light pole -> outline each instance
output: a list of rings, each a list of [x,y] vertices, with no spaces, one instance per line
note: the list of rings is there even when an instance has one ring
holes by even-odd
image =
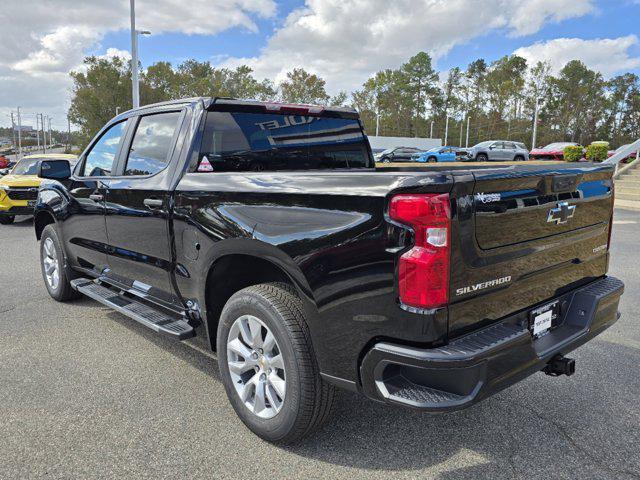
[[[470,118],[471,117],[467,116],[467,122],[466,133],[466,137],[465,148],[468,148],[469,144],[469,134]]]
[[[131,50],[132,58],[131,62],[132,78],[132,100],[133,108],[137,108],[140,106],[139,91],[138,53],[138,35],[148,35],[152,32],[136,30],[135,17],[135,0],[130,0],[131,33]]]
[[[532,143],[531,147],[536,149],[537,133],[538,119],[539,105],[540,99],[538,96],[535,101],[534,120],[533,130],[532,137]]]
[[[21,135],[22,131],[21,119],[21,115],[20,108],[22,107],[17,107],[17,112],[18,132],[18,153],[20,160],[22,157],[22,139]]]

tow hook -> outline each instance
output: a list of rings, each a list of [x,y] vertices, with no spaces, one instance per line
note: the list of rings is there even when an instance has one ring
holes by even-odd
[[[555,376],[565,375],[570,376],[575,373],[575,360],[570,358],[564,357],[561,353],[552,358],[543,370],[546,375]]]

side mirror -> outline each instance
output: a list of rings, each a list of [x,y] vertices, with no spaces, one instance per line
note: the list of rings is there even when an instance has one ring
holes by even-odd
[[[46,179],[61,180],[67,180],[71,175],[71,170],[70,163],[66,160],[42,160],[38,167],[38,177]]]

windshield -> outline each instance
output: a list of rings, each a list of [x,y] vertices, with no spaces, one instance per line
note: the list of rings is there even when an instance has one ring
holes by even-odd
[[[437,152],[439,151],[441,147],[436,147],[429,149],[428,152]]]
[[[545,147],[544,146],[544,150],[561,150],[568,146],[572,146],[576,145],[575,143],[567,142],[557,142],[559,143],[554,143],[550,144]]]
[[[479,143],[474,146],[473,148],[483,147],[487,147],[493,144],[495,142],[493,141],[485,141],[480,143]]]
[[[391,149],[387,149],[380,152],[379,151],[379,155],[387,154],[393,152],[394,150],[392,147]]]
[[[18,162],[14,168],[11,172],[11,174],[16,175],[37,175],[37,170],[38,162],[42,159],[38,158],[24,158]]]

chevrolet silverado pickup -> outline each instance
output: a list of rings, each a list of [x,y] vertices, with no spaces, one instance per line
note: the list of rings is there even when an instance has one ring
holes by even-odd
[[[87,147],[72,171],[66,161],[42,160],[38,169],[42,182],[35,210],[35,233],[40,242],[42,275],[50,296],[62,302],[84,294],[162,335],[205,345],[216,353],[220,377],[233,408],[249,429],[268,441],[290,444],[311,433],[329,417],[336,388],[344,388],[378,401],[439,413],[468,407],[540,370],[551,376],[574,374],[575,362],[566,355],[616,322],[623,282],[607,275],[614,194],[611,165],[580,164],[476,166],[377,167],[357,113],[352,109],[201,98],[145,106],[122,114],[110,121]]]

